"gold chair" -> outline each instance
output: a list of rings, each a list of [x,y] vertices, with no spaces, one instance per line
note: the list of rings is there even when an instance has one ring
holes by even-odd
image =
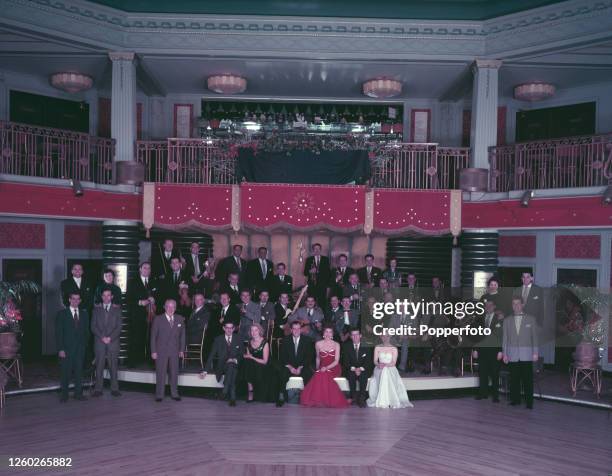
[[[203,327],[200,343],[194,344],[187,344],[187,345],[183,360],[183,369],[186,366],[188,361],[199,361],[202,369],[204,367],[203,360],[203,350],[205,335],[206,335],[207,325]]]
[[[8,378],[13,378],[17,383],[20,389],[22,387],[23,381],[21,357],[18,353],[15,356],[9,357],[0,355],[0,370],[3,370]]]

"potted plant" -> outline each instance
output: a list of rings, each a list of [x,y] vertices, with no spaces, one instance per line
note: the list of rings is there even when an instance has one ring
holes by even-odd
[[[23,280],[16,282],[10,282],[0,281],[0,357],[5,358],[14,358],[19,349],[18,335],[20,334],[22,317],[19,307],[23,296],[29,294],[36,294],[40,292],[40,287],[32,281]]]

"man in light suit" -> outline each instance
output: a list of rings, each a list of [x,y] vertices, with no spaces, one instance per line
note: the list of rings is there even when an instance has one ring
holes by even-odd
[[[524,312],[532,316],[536,319],[538,326],[542,326],[543,320],[543,305],[544,297],[542,288],[534,284],[534,279],[531,272],[523,272],[521,278],[522,282],[522,286],[514,289],[513,297],[517,296],[521,297],[524,304]]]
[[[523,312],[523,302],[521,296],[515,296],[512,300],[513,314],[505,318],[503,322],[503,339],[502,350],[504,363],[509,364],[510,378],[510,395],[511,405],[519,405],[521,397],[521,385],[523,389],[527,409],[533,408],[533,362],[538,360],[538,348],[537,327],[535,318]]]
[[[121,329],[122,319],[121,306],[112,303],[113,295],[111,289],[104,289],[101,294],[101,304],[94,307],[92,318],[91,330],[94,336],[94,346],[96,366],[96,377],[95,390],[92,396],[97,397],[102,396],[103,383],[104,379],[103,374],[106,361],[108,360],[109,369],[111,381],[111,395],[116,397],[120,396],[117,377],[119,349],[119,340]]]
[[[171,396],[173,400],[180,402],[181,398],[178,393],[178,381],[179,359],[184,357],[185,341],[185,328],[183,316],[175,314],[176,306],[176,302],[172,299],[167,299],[164,306],[165,313],[159,315],[154,318],[151,330],[151,357],[155,361],[156,373],[156,401],[161,403],[164,393],[166,376],[169,372],[169,382],[171,390]]]
[[[244,349],[243,342],[237,334],[234,334],[234,324],[228,321],[223,325],[224,334],[217,337],[214,342],[212,350],[207,360],[206,365],[200,374],[200,378],[204,379],[208,372],[214,371],[218,383],[224,376],[224,387],[222,393],[224,399],[229,397],[229,406],[236,406],[236,381],[239,363],[242,359],[244,354]]]
[[[291,324],[296,321],[300,322],[302,329],[302,334],[310,337],[314,341],[320,340],[321,336],[322,324],[324,320],[324,316],[322,310],[316,306],[316,302],[314,296],[308,296],[306,299],[305,306],[300,308],[288,318],[288,323]]]
[[[56,318],[56,345],[60,362],[61,395],[60,402],[66,402],[68,398],[68,390],[70,379],[74,375],[74,399],[79,400],[87,400],[82,391],[82,378],[86,349],[89,338],[89,317],[87,311],[79,308],[81,301],[81,294],[77,291],[71,291],[68,296],[68,306],[57,313]]]
[[[244,289],[240,294],[241,302],[242,303],[237,306],[240,313],[240,330],[239,334],[242,342],[248,341],[250,338],[250,327],[254,324],[259,324],[261,320],[261,306],[257,303],[251,301],[251,296],[249,290]]]
[[[272,336],[268,336],[268,331],[273,329],[276,315],[273,303],[269,301],[269,292],[266,290],[262,290],[259,294],[259,301],[258,305],[260,306],[260,325],[263,327],[265,334],[263,337],[267,339]]]

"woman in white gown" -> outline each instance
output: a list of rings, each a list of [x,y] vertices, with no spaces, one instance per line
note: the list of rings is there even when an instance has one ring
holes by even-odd
[[[374,348],[374,360],[375,368],[369,384],[369,397],[366,404],[370,407],[381,408],[400,408],[413,407],[409,400],[406,390],[398,371],[396,365],[398,354],[397,348],[390,344],[390,337],[384,334],[381,338],[382,343]]]

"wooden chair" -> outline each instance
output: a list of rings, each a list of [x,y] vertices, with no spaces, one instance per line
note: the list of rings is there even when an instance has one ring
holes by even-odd
[[[7,378],[13,378],[21,389],[23,382],[23,375],[21,359],[20,353],[12,357],[0,356],[0,369],[6,374]]]
[[[0,367],[0,409],[4,408],[5,402],[5,386],[7,381],[7,377],[5,372]]]
[[[182,363],[184,368],[187,364],[188,361],[199,361],[202,369],[204,367],[203,360],[203,350],[205,335],[206,335],[207,325],[203,328],[201,336],[200,343],[194,344],[187,344],[184,356]]]

